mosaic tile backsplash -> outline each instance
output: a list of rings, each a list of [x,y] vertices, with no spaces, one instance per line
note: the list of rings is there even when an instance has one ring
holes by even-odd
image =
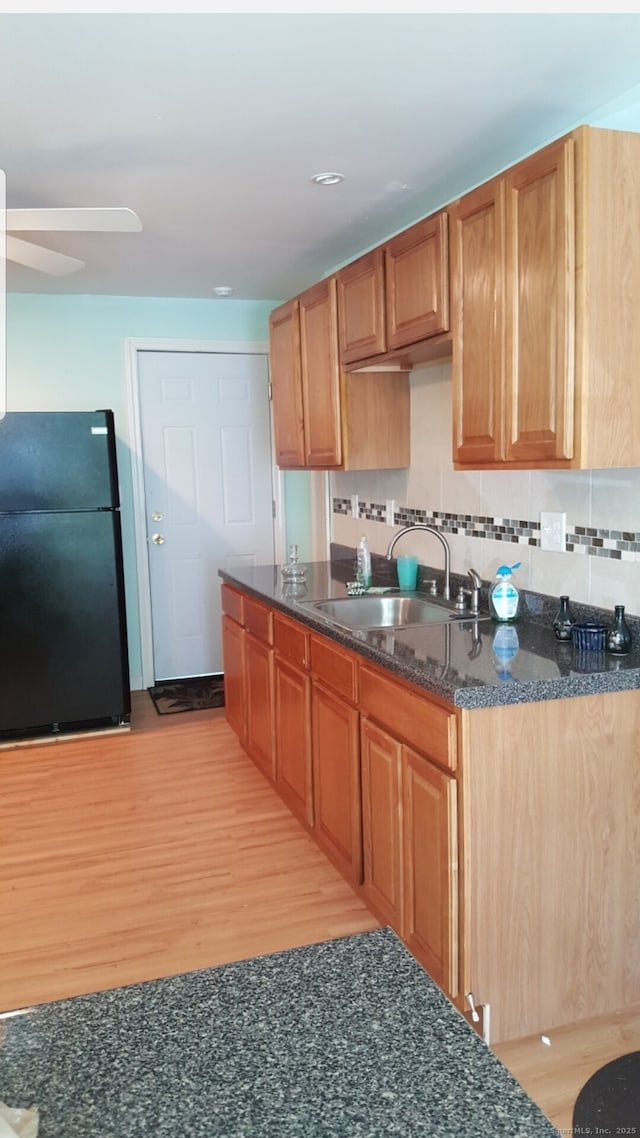
[[[536,547],[540,546],[540,521],[459,514],[402,507],[398,507],[394,514],[394,525],[429,524],[447,534],[459,534],[466,537],[497,540]],[[623,561],[640,561],[640,532],[601,529],[576,525],[572,527],[567,521],[566,552],[571,552]],[[386,522],[386,504],[359,502],[359,517],[373,521]],[[351,499],[333,497],[333,510],[334,514],[351,515]]]

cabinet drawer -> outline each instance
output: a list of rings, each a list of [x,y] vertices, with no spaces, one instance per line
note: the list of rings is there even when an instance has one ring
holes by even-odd
[[[310,644],[311,666],[313,674],[324,682],[326,686],[334,690],[343,698],[354,704],[357,699],[357,662],[352,655],[326,639],[312,636]]]
[[[360,704],[361,712],[387,728],[396,737],[402,739],[447,769],[455,770],[457,766],[457,722],[455,713],[448,711],[407,687],[391,680],[366,667],[360,666]]]
[[[243,604],[244,598],[242,594],[225,583],[221,585],[221,595],[222,611],[238,623],[243,625]]]
[[[309,665],[309,635],[303,627],[277,614],[274,619],[274,641],[277,654],[296,666],[307,669]]]
[[[245,595],[243,608],[244,612],[244,627],[258,639],[268,644],[273,644],[273,616],[272,611],[262,604]]]

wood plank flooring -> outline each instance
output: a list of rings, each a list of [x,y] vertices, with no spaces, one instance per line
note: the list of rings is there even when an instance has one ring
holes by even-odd
[[[223,963],[379,927],[377,922],[245,755],[225,722],[223,710],[158,716],[146,693],[135,693],[131,732],[108,737],[98,736],[0,751],[0,909],[3,931],[0,941],[0,1009],[7,1010]]]
[[[379,926],[243,752],[219,710],[158,716],[146,692],[133,693],[132,731],[0,750],[0,1009],[7,1010],[210,966],[375,928]],[[591,1073],[611,1058],[640,1048],[640,1007],[624,1013],[554,1031],[549,1048],[538,1037],[497,1045],[495,1052],[560,1130],[570,1131],[574,1098]]]

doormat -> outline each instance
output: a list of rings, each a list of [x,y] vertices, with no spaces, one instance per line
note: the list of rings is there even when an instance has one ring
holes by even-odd
[[[160,682],[148,689],[157,713],[161,715],[223,707],[225,703],[224,694],[224,677],[219,675],[187,678]]]
[[[586,1083],[578,1095],[573,1114],[573,1128],[575,1133],[612,1134],[635,1133],[640,1119],[640,1050],[623,1056],[603,1066]]]

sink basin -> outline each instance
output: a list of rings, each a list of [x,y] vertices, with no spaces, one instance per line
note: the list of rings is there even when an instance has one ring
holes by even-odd
[[[452,620],[469,619],[469,615],[447,606],[446,602],[437,602],[417,595],[366,595],[302,602],[301,607],[345,629],[359,631],[384,628],[397,628],[426,623],[447,623]]]

